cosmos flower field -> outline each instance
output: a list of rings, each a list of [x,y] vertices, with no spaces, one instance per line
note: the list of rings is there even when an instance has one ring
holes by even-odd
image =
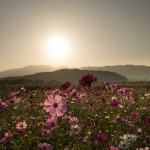
[[[69,82],[66,82],[60,86],[37,85],[27,86],[2,86],[0,92],[0,149],[17,150],[85,150],[121,150],[125,149],[130,150],[150,150],[150,85],[147,86],[126,84],[108,83],[108,82],[96,85],[95,86],[96,78],[93,76],[88,74],[81,77],[77,85],[73,85]]]

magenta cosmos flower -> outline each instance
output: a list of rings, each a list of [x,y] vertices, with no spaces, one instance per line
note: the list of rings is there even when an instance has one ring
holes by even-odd
[[[54,94],[49,94],[51,95],[47,95],[47,98],[44,103],[44,109],[52,115],[50,116],[61,116],[65,113],[67,109],[66,102],[64,101],[62,101],[62,97],[60,95]]]
[[[119,150],[119,148],[114,146],[110,146],[110,148],[105,149],[107,150]]]
[[[81,79],[79,81],[79,85],[84,87],[88,86],[89,88],[93,82],[98,80],[97,79],[95,76],[88,74],[86,75],[81,76]]]
[[[99,142],[103,142],[107,140],[107,136],[106,135],[102,133],[98,133],[96,136],[96,140],[95,138],[96,143]]]
[[[150,118],[148,119],[146,119],[146,123],[149,127],[150,125]]]
[[[62,84],[60,88],[62,92],[63,90],[64,92],[68,90],[70,88],[71,84],[70,82],[66,82]]]
[[[4,138],[3,137],[1,141],[0,139],[0,143],[6,144],[8,140],[12,137],[13,137],[13,135],[9,130],[7,133],[6,131]]]
[[[119,101],[113,100],[110,104],[111,107],[115,107],[119,105],[121,103],[117,102]]]
[[[45,143],[38,143],[37,147],[41,149],[42,150],[52,150],[53,149],[51,145],[47,143],[43,142]]]

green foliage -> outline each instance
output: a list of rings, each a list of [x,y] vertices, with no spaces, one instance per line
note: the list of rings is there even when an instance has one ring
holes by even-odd
[[[131,103],[126,103],[126,100],[119,94],[115,90],[114,92],[104,89],[100,87],[93,87],[90,89],[82,89],[79,87],[75,88],[81,93],[83,93],[87,96],[77,99],[70,95],[71,89],[65,93],[61,92],[60,93],[65,101],[67,101],[67,112],[61,117],[57,117],[57,126],[51,129],[49,134],[45,136],[41,134],[41,130],[45,128],[45,123],[47,119],[51,117],[49,113],[46,112],[41,104],[43,104],[46,97],[44,93],[49,89],[50,90],[52,89],[49,87],[26,87],[26,91],[22,93],[17,95],[17,97],[21,98],[21,102],[16,104],[11,103],[8,107],[4,107],[1,102],[0,109],[0,140],[4,139],[4,134],[9,131],[13,133],[13,137],[9,138],[6,144],[0,143],[0,149],[11,149],[20,150],[24,149],[28,150],[33,149],[40,149],[36,146],[41,142],[45,142],[51,144],[54,150],[62,150],[66,149],[82,150],[98,149],[104,150],[112,145],[117,147],[120,142],[120,137],[128,133],[133,134],[137,136],[137,140],[135,144],[129,149],[140,147],[150,147],[150,143],[147,142],[147,137],[150,136],[150,127],[144,121],[149,118],[150,114],[150,97],[144,95],[150,93],[147,88],[143,88],[134,86],[134,91],[132,96],[133,100]],[[1,90],[0,94],[0,98],[4,101],[10,98],[10,93],[12,93],[16,87],[6,87]],[[78,120],[78,125],[83,129],[79,132],[73,132],[71,129],[71,125],[69,121],[70,117],[76,117]],[[27,127],[24,133],[20,134],[16,128],[17,124],[22,121],[26,121]],[[107,140],[103,142],[99,141],[96,145],[95,141],[96,135],[101,132],[107,136]],[[116,107],[111,107],[110,104],[114,96],[122,104]],[[132,112],[137,112],[138,116],[132,120],[131,115]],[[99,99],[103,96],[106,100],[106,103],[102,103]],[[113,118],[117,115],[121,116],[118,120]],[[101,93],[97,97],[93,94],[97,92]],[[137,132],[138,127],[142,129],[141,133]],[[85,136],[89,136],[88,137],[87,141],[83,141]],[[122,121],[124,118],[125,122]],[[142,108],[147,108],[145,110]]]

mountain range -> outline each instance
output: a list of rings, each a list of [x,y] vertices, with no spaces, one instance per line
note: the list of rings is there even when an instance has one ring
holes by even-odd
[[[129,81],[149,81],[150,79],[150,66],[138,65],[115,65],[117,66],[112,66],[96,67],[83,67],[80,69],[87,70],[95,70],[108,71],[115,72],[119,74],[123,75],[127,77]]]
[[[0,78],[8,77],[12,77],[21,76],[29,75],[41,72],[51,72],[56,70],[60,68],[55,68],[51,66],[47,65],[36,65],[34,66],[28,66],[21,68],[12,69],[0,72]]]
[[[109,66],[97,67],[90,66],[78,68],[81,70],[98,71],[105,71],[114,72],[123,76],[127,77],[129,81],[146,81],[150,80],[150,66],[134,65],[117,65],[113,66]],[[11,77],[15,77],[31,75],[33,74],[45,72],[54,72],[63,68],[66,68],[64,67],[60,67],[56,68],[51,66],[41,65],[38,65],[34,66],[28,66],[21,68],[16,69],[12,69],[0,72],[0,78]]]
[[[18,77],[10,77],[2,78],[0,79],[0,83],[16,83],[29,82],[42,83],[40,82],[53,83],[62,83],[68,81],[74,84],[77,84],[79,80],[82,75],[91,74],[97,77],[97,81],[99,82],[103,82],[107,81],[112,82],[123,82],[127,81],[127,78],[124,76],[122,76],[117,73],[106,71],[91,71],[87,70],[71,69],[61,69],[56,71],[50,72],[46,72],[38,73],[30,75]]]

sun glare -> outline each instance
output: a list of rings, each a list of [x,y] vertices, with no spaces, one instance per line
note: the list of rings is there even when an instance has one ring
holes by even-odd
[[[48,43],[48,50],[51,56],[55,59],[60,59],[65,58],[68,53],[68,47],[69,49],[68,44],[68,43],[65,38],[58,36],[54,36],[56,37],[52,37]]]

